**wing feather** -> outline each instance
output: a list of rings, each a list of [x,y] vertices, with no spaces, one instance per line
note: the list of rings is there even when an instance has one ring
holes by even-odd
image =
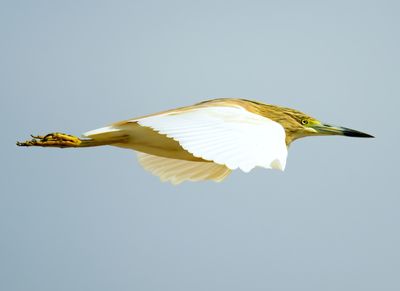
[[[258,166],[266,168],[284,169],[286,163],[287,151],[284,128],[278,123],[272,120],[248,111],[240,106],[220,106],[215,106],[192,108],[185,110],[170,111],[165,113],[148,116],[131,121],[150,128],[175,140],[186,150],[195,156],[221,165],[225,165],[232,170],[238,168],[246,172]]]
[[[153,174],[160,177],[161,181],[168,181],[174,184],[178,184],[187,181],[191,181],[212,180],[218,182],[222,181],[232,171],[225,166],[213,163],[214,162],[200,162],[181,160],[173,159],[151,155],[139,152],[138,153],[138,159],[143,168],[149,171]]]

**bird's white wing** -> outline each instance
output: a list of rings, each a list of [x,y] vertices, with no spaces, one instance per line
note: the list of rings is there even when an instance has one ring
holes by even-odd
[[[225,165],[231,170],[239,168],[246,173],[257,166],[283,170],[286,164],[287,152],[284,128],[278,123],[265,117],[252,113],[239,106],[234,107],[226,106],[211,106],[179,110],[148,116],[131,121],[150,128],[179,142],[183,148],[197,157],[214,162],[218,164]]]
[[[139,152],[137,153],[138,159],[143,168],[149,171],[153,174],[160,177],[161,181],[168,181],[175,185],[187,180],[191,181],[212,180],[218,182],[222,181],[227,176],[230,174],[231,170],[223,165],[216,164],[212,162],[190,161],[173,159],[151,155]]]

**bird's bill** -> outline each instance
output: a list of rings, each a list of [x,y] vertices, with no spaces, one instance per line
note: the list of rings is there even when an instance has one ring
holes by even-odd
[[[316,124],[311,126],[316,132],[317,134],[324,135],[341,135],[353,137],[371,138],[375,137],[371,135],[366,133],[351,129],[344,127],[340,127],[327,124],[325,124],[319,123],[321,124]]]

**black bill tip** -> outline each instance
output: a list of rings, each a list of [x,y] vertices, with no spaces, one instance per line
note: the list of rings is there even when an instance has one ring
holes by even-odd
[[[371,135],[366,133],[351,129],[343,127],[341,128],[344,136],[356,137],[365,138],[373,138],[375,137]]]

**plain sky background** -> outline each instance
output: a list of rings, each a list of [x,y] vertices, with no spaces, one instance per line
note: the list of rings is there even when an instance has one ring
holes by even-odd
[[[151,291],[244,290],[400,290],[400,233],[399,148],[400,64],[399,58],[400,10],[399,1],[56,1],[16,1],[0,2],[0,108],[1,134],[0,255],[0,290],[75,290],[147,290]],[[257,169],[248,174],[235,172],[224,182],[185,183],[177,187],[164,183],[140,168],[132,151],[109,147],[71,149],[16,148],[15,141],[24,140],[33,134],[61,131],[77,135],[116,121],[186,105],[215,97],[242,97],[299,109],[325,122],[349,127],[376,135],[375,139],[324,137],[303,139],[291,145],[286,172]]]

